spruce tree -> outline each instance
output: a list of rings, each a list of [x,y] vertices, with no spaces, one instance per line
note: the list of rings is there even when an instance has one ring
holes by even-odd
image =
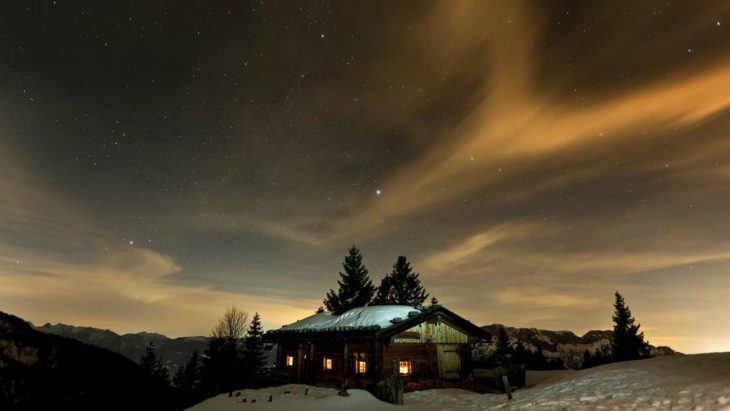
[[[375,305],[383,305],[392,304],[391,300],[392,292],[392,287],[393,287],[390,274],[386,274],[381,280],[380,284],[377,288],[375,296],[370,304]]]
[[[185,367],[184,365],[179,367],[173,377],[173,385],[179,388],[184,388],[185,371]]]
[[[439,305],[439,301],[438,300],[434,295],[431,299],[431,305]]]
[[[500,326],[499,333],[497,337],[496,346],[497,344],[496,351],[497,354],[506,355],[511,354],[513,351],[512,345],[511,345],[508,334],[504,326]]]
[[[263,328],[261,323],[259,314],[256,312],[248,328],[247,334],[245,338],[244,358],[246,371],[249,376],[253,376],[262,369],[265,363],[263,340]]]
[[[184,370],[182,382],[183,382],[183,388],[190,390],[194,390],[198,388],[198,382],[200,375],[200,368],[199,364],[200,358],[196,348],[192,353],[189,359],[187,364],[183,368]]]
[[[327,309],[335,314],[340,314],[350,309],[367,305],[372,300],[375,290],[368,276],[368,271],[362,262],[362,256],[359,250],[354,246],[348,249],[348,253],[343,264],[344,273],[340,272],[341,280],[338,280],[339,290],[335,292],[331,288],[323,302]]]
[[[151,342],[147,345],[145,354],[142,357],[140,361],[140,365],[147,375],[151,376],[162,384],[169,384],[169,374],[167,368],[163,365],[162,360],[156,353],[154,343]]]
[[[613,357],[615,361],[623,361],[641,358],[645,355],[647,344],[644,340],[644,333],[639,331],[640,324],[635,324],[635,321],[629,308],[625,303],[623,296],[616,290],[614,307],[615,309],[613,316],[614,325],[612,345]]]
[[[415,307],[422,306],[428,295],[421,284],[419,277],[420,273],[414,273],[410,263],[405,256],[399,256],[396,262],[393,266],[393,270],[382,279],[381,284],[378,288],[374,304],[384,305],[385,304],[406,305]]]
[[[420,274],[413,271],[412,267],[405,256],[399,256],[396,262],[393,266],[393,270],[390,275],[392,284],[391,290],[393,302],[395,304],[414,306],[414,307],[423,305],[429,294],[424,289],[419,278]]]

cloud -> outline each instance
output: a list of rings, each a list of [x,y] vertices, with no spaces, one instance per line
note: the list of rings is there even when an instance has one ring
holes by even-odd
[[[443,207],[460,196],[469,194],[475,187],[501,189],[500,182],[511,174],[495,173],[495,169],[541,162],[565,152],[596,157],[597,149],[628,143],[635,145],[666,138],[666,134],[699,126],[730,108],[730,96],[723,91],[730,88],[730,61],[716,61],[701,68],[670,69],[664,78],[651,80],[636,90],[621,90],[578,103],[562,101],[535,83],[534,67],[539,63],[531,51],[545,28],[524,4],[515,2],[497,7],[486,2],[464,3],[458,7],[437,4],[421,24],[422,42],[404,47],[421,47],[419,55],[431,63],[445,65],[451,80],[467,71],[476,78],[483,77],[489,80],[474,83],[482,88],[471,92],[485,97],[466,110],[458,123],[446,130],[439,129],[440,137],[432,139],[430,147],[419,148],[423,154],[386,180],[383,191],[389,195],[367,202],[353,218],[337,226],[335,232],[356,232],[364,236],[382,235],[393,220]],[[597,167],[585,167],[580,171],[546,183],[553,190],[585,178],[614,172]],[[432,84],[423,86],[420,99],[439,90],[439,79]],[[523,197],[545,188],[534,183],[524,188]],[[650,167],[652,159],[642,161],[642,167]],[[418,103],[414,103],[414,113],[420,109]],[[386,72],[392,68],[385,63]]]
[[[199,334],[213,325],[226,306],[235,305],[245,310],[264,312],[265,325],[273,327],[293,321],[297,317],[310,312],[315,301],[294,301],[279,297],[241,292],[228,292],[216,290],[211,286],[185,284],[175,281],[174,275],[180,268],[168,257],[148,249],[131,248],[124,250],[100,252],[97,260],[89,264],[76,264],[53,260],[44,255],[14,254],[19,260],[4,256],[0,257],[0,297],[4,302],[0,309],[21,314],[33,322],[60,321],[110,328],[118,332],[136,332],[142,330],[154,330],[172,335]]]
[[[496,253],[491,250],[487,250],[490,246],[517,238],[523,238],[536,228],[534,226],[526,224],[505,224],[471,236],[467,238],[462,242],[442,251],[437,251],[428,255],[423,261],[425,268],[432,271],[439,272],[447,271],[454,267],[467,264],[478,261],[480,265],[492,259],[489,255]]]
[[[0,169],[5,177],[0,182],[0,290],[1,310],[16,314],[34,322],[58,321],[113,329],[118,332],[158,331],[174,336],[206,333],[227,306],[236,305],[242,309],[262,312],[265,326],[278,327],[310,312],[318,301],[293,300],[278,296],[255,293],[221,291],[208,284],[183,282],[177,278],[182,268],[171,256],[143,245],[131,245],[108,235],[93,225],[93,220],[84,217],[85,207],[45,186],[37,178],[8,161],[0,161]]]
[[[656,5],[640,5],[630,17],[610,8],[541,8],[527,2],[443,1],[383,13],[368,5],[361,21],[340,20],[345,30],[310,49],[290,31],[268,34],[261,47],[280,41],[274,53],[261,53],[241,69],[240,44],[224,26],[217,51],[188,55],[185,44],[175,55],[196,60],[195,68],[172,66],[167,81],[200,91],[171,97],[162,85],[145,89],[144,100],[161,103],[151,111],[120,95],[109,110],[86,110],[92,101],[40,76],[35,77],[50,93],[29,106],[25,97],[3,107],[0,125],[0,292],[4,307],[34,321],[61,321],[135,331],[146,329],[176,334],[205,333],[227,304],[260,311],[271,326],[310,314],[328,287],[335,286],[345,246],[360,246],[374,281],[398,255],[408,255],[431,293],[473,321],[585,330],[609,325],[612,291],[624,288],[650,334],[692,348],[691,338],[677,331],[702,322],[727,335],[727,327],[717,321],[726,304],[713,293],[730,287],[717,278],[728,269],[728,139],[730,67],[723,38],[712,23],[730,9],[728,4],[699,9],[676,4],[660,16],[650,13]],[[118,116],[129,133],[118,139],[120,126],[113,125],[112,137],[125,147],[108,150],[108,124],[117,124]],[[129,71],[129,83],[150,78],[143,64]],[[711,297],[713,304],[686,316],[679,314]],[[284,7],[260,9],[275,22]],[[384,22],[375,29],[366,27],[373,11]],[[669,30],[671,15],[682,15],[682,28]],[[686,43],[704,44],[695,55],[686,54]],[[76,122],[78,107],[90,113],[88,121]],[[30,89],[27,84],[7,82],[5,89]],[[213,38],[223,21],[203,30]],[[130,248],[130,236],[147,239]],[[103,158],[93,170],[87,160]],[[329,54],[337,38],[337,56]],[[77,73],[74,58],[67,71]]]
[[[518,289],[506,289],[497,291],[495,299],[497,303],[512,307],[515,306],[529,307],[534,310],[540,310],[546,308],[553,308],[568,309],[572,310],[584,308],[592,308],[598,306],[604,302],[595,297],[591,297],[571,295],[552,292],[548,292],[544,289],[535,289],[527,291],[523,288]]]
[[[546,250],[536,249],[535,244],[565,243],[585,241],[589,244],[598,244],[597,240],[587,235],[582,239],[571,238],[592,229],[590,223],[583,222],[573,233],[562,230],[558,230],[540,222],[505,224],[468,237],[455,245],[442,251],[433,252],[425,256],[422,263],[426,270],[440,275],[457,276],[475,276],[482,277],[487,273],[516,276],[515,281],[529,281],[536,273],[542,278],[563,277],[565,282],[575,282],[578,275],[626,276],[676,267],[708,263],[722,263],[730,261],[730,244],[708,244],[701,242],[671,246],[660,239],[654,240],[642,239],[645,250],[625,250],[603,246],[599,249],[589,246],[589,251],[562,248]],[[610,241],[620,242],[625,234],[624,230],[608,233]]]

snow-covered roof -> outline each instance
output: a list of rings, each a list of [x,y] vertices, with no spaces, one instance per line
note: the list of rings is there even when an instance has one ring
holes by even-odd
[[[330,312],[325,312],[313,315],[282,327],[279,331],[328,331],[362,329],[383,329],[394,325],[396,319],[405,320],[409,318],[409,313],[415,312],[421,314],[418,309],[410,306],[398,305],[384,305],[382,306],[370,306],[355,308],[338,315],[335,315]]]

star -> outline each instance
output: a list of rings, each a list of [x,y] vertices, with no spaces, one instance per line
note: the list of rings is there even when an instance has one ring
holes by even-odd
[[[381,195],[382,191],[379,189],[378,188],[375,192],[377,196]]]
[[[129,240],[128,244],[132,246],[136,243],[135,242],[134,240]]]

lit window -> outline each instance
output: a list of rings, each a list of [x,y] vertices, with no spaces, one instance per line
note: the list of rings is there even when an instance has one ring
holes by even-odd
[[[324,359],[323,357],[323,369],[326,370],[332,370],[333,368],[333,360],[334,359],[325,357]]]
[[[285,363],[287,367],[293,367],[294,365],[294,356],[292,355],[286,355],[286,361]]]
[[[412,362],[409,360],[400,360],[399,363],[399,371],[400,375],[405,375],[403,376],[411,375],[412,373]]]
[[[365,374],[367,371],[367,364],[365,360],[360,359],[358,360],[357,360],[355,364],[356,372],[359,374]]]

